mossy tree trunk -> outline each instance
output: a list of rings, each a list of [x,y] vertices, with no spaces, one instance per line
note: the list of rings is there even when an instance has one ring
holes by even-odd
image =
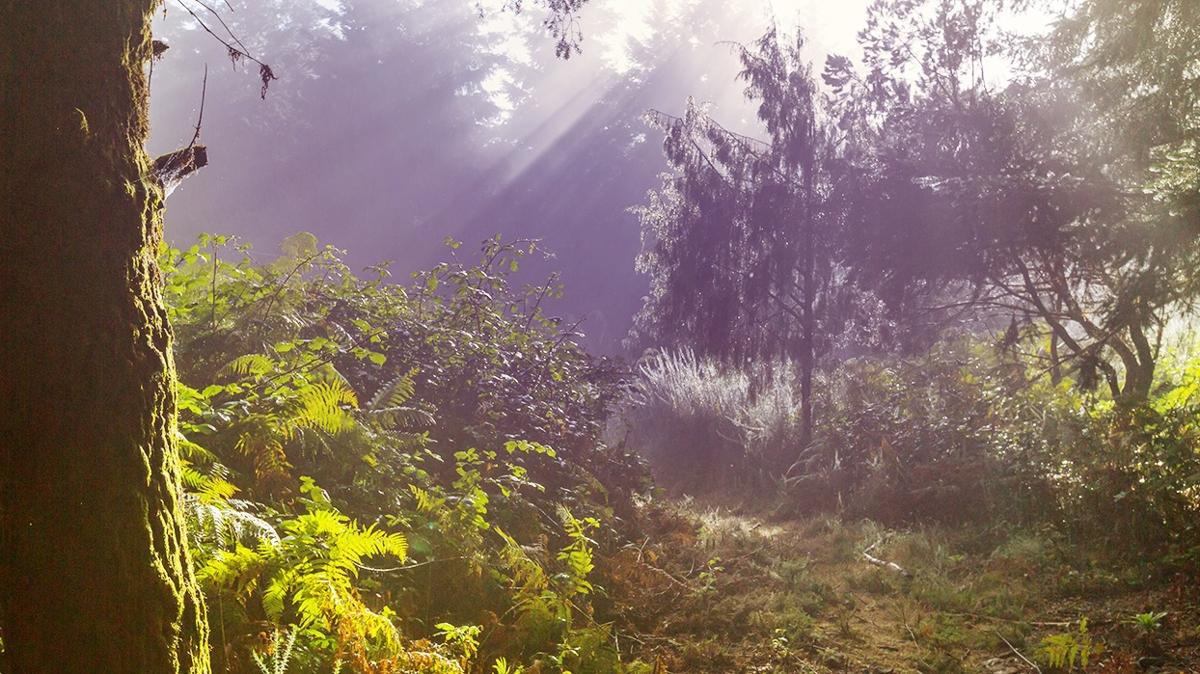
[[[147,60],[151,52],[149,23],[158,0],[0,0],[0,309],[0,603],[7,672],[102,672],[106,674],[203,673],[209,669],[204,607],[192,572],[183,529],[175,432],[174,366],[155,253],[161,238],[161,192],[148,175],[143,145],[147,132]]]

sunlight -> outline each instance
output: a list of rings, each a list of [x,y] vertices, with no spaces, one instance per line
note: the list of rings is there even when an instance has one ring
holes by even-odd
[[[0,674],[266,674],[711,674],[1200,672],[1200,0],[48,0],[0,3]]]
[[[576,129],[583,115],[617,88],[659,65],[685,59],[686,69],[702,87],[702,99],[730,112],[730,127],[756,133],[759,124],[745,106],[741,93],[742,85],[731,77],[736,61],[721,41],[751,42],[773,18],[784,30],[805,29],[812,60],[821,63],[827,54],[853,51],[856,30],[868,0],[855,0],[835,6],[814,0],[793,0],[734,3],[721,0],[594,0],[577,20],[587,31],[586,50],[571,59],[573,69],[556,68],[542,56],[537,58],[531,45],[544,43],[540,24],[529,15],[516,16],[502,11],[504,0],[487,0],[478,32],[492,40],[493,52],[509,62],[494,65],[477,92],[487,97],[499,112],[481,123],[489,127],[516,124],[490,142],[510,142],[512,150],[500,163],[504,166],[502,184],[516,179],[562,137]],[[677,97],[662,96],[663,90],[652,105],[677,110],[688,93],[681,90]],[[533,92],[541,92],[535,110],[525,107]],[[519,133],[517,140],[501,141]]]

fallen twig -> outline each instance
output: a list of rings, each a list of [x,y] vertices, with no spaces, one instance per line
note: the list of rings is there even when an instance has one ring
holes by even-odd
[[[907,611],[902,604],[899,608],[902,623],[909,635],[915,645],[919,646],[920,644],[914,631],[907,620]]]
[[[876,547],[883,540],[881,539],[862,552],[865,559],[870,563],[880,567],[887,568],[898,573],[905,578],[910,578],[913,576],[907,570],[895,563],[872,556],[869,552]]]
[[[993,630],[996,635],[1009,647],[1011,651],[1027,664],[1034,669],[1037,674],[1043,674],[1039,666],[1028,658],[1013,646],[1000,632]]]

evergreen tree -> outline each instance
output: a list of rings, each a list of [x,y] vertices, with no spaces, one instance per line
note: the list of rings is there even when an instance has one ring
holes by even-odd
[[[690,102],[683,118],[651,115],[667,133],[664,149],[674,172],[665,178],[663,188],[650,194],[649,203],[637,209],[643,228],[644,247],[638,269],[651,276],[651,293],[636,320],[634,342],[689,344],[700,351],[743,363],[755,358],[784,358],[796,364],[801,394],[801,444],[808,444],[812,430],[812,379],[819,353],[827,348],[845,314],[832,247],[838,218],[823,207],[829,184],[824,172],[833,146],[818,110],[816,84],[802,55],[803,35],[790,42],[773,27],[750,47],[738,47],[747,98],[758,102],[758,115],[770,139],[762,142],[728,131]]]

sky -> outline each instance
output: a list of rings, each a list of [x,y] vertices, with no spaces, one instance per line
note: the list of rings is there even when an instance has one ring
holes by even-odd
[[[641,120],[646,109],[681,112],[689,96],[710,105],[712,114],[728,127],[754,136],[758,128],[736,77],[738,63],[727,41],[748,42],[760,35],[773,17],[784,30],[803,27],[817,72],[828,53],[852,54],[868,0],[591,0],[579,17],[582,54],[558,60],[534,2],[518,15],[500,10],[505,0],[228,0],[168,0],[155,32],[172,46],[153,69],[150,152],[153,156],[188,144],[197,122],[204,72],[208,70],[201,140],[209,147],[210,165],[175,191],[167,201],[166,232],[171,243],[187,244],[201,232],[234,234],[251,243],[262,259],[270,259],[284,237],[302,230],[345,250],[356,268],[390,259],[397,278],[445,259],[444,237],[452,236],[472,245],[496,233],[508,238],[541,238],[555,255],[529,273],[561,272],[566,294],[550,312],[584,319],[585,344],[600,352],[616,351],[648,285],[634,270],[633,260],[641,245],[637,220],[627,209],[642,202],[666,168],[659,134]],[[224,49],[183,7],[190,6],[211,30],[225,34],[205,5],[215,8],[252,55],[270,64],[279,78],[261,100],[257,67],[231,63]]]

